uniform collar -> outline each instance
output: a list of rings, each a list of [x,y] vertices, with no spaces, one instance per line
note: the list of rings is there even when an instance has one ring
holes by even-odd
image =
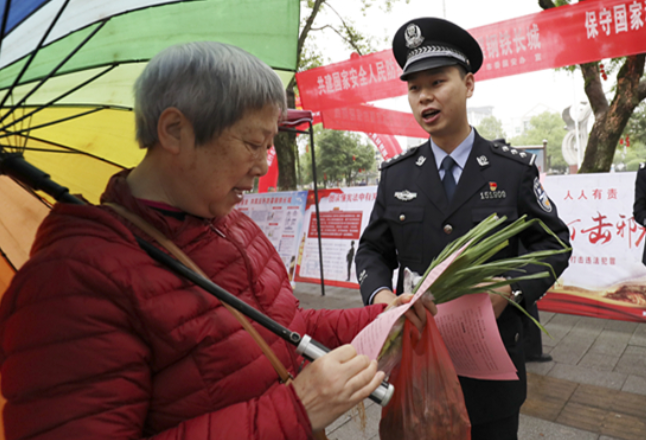
[[[464,170],[465,165],[473,147],[475,137],[475,133],[472,127],[470,133],[450,155],[461,169]],[[434,143],[431,137],[430,143],[436,162],[436,167],[439,171],[443,160],[448,154]]]

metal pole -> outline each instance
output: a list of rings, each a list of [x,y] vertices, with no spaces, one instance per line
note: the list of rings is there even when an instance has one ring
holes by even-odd
[[[325,296],[323,261],[321,234],[320,225],[319,202],[317,184],[316,165],[315,161],[314,142],[312,122],[309,122],[310,127],[309,128],[311,151],[312,162],[313,184],[315,199],[315,208],[317,223],[317,229],[319,253],[320,272],[321,288],[321,295]]]

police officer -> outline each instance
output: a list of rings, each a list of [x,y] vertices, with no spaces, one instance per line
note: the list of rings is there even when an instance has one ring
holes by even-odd
[[[641,163],[637,172],[635,187],[635,193],[633,209],[633,215],[636,222],[642,226],[646,226],[646,163]],[[645,246],[642,261],[646,266],[646,248]]]
[[[469,33],[452,23],[438,18],[419,18],[404,24],[397,32],[393,41],[394,56],[403,70],[401,79],[407,82],[409,103],[417,122],[430,136],[429,141],[383,163],[377,197],[369,223],[361,238],[355,259],[364,304],[391,302],[394,296],[391,283],[393,271],[399,269],[397,292],[402,292],[403,269],[407,267],[421,275],[446,245],[464,234],[492,213],[507,217],[510,222],[525,214],[530,218],[540,218],[564,243],[569,243],[567,226],[559,219],[555,206],[547,196],[540,182],[534,155],[483,139],[468,123],[466,103],[474,91],[474,75],[481,66],[484,57],[479,45]],[[471,424],[473,440],[517,439],[520,408],[526,397],[526,377],[522,344],[522,314],[499,295],[491,295],[491,301],[503,342],[518,371],[519,381],[489,381],[460,377]],[[537,224],[512,240],[495,258],[506,258],[516,255],[521,243],[528,252],[563,248]],[[556,280],[550,277],[525,281],[498,290],[523,306],[534,304]],[[547,258],[558,276],[568,265],[569,252]],[[529,273],[545,271],[543,266],[526,268]]]

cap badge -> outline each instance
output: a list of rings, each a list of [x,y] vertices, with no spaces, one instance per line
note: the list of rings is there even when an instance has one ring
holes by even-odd
[[[477,161],[480,166],[485,166],[489,165],[489,162],[487,157],[483,155],[476,158]]]
[[[409,201],[414,199],[417,197],[417,193],[411,192],[407,190],[403,190],[405,191],[395,192],[394,195],[396,199],[403,201]]]
[[[422,166],[426,160],[426,157],[424,156],[420,156],[415,163],[416,163],[417,166]]]
[[[406,41],[406,48],[413,49],[419,47],[424,40],[424,38],[421,33],[421,29],[415,24],[411,23],[406,29],[404,36]]]

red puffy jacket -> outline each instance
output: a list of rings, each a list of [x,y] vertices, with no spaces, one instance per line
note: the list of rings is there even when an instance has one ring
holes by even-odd
[[[304,408],[292,387],[280,384],[276,373],[255,342],[218,300],[158,264],[139,248],[130,230],[145,238],[149,237],[105,207],[57,205],[39,228],[30,261],[17,273],[0,306],[0,354],[2,391],[7,400],[4,415],[6,439],[137,439],[147,435],[159,439],[310,439],[311,426]],[[215,221],[186,216],[185,221],[167,217],[139,203],[130,193],[123,172],[113,177],[102,199],[121,204],[149,221],[175,242],[216,283],[281,324],[301,334],[306,333],[331,348],[349,342],[355,334],[383,310],[383,306],[346,310],[301,310],[290,288],[284,265],[269,241],[250,219],[237,211]],[[254,323],[258,330],[292,374],[296,375],[303,361],[286,342]]]

